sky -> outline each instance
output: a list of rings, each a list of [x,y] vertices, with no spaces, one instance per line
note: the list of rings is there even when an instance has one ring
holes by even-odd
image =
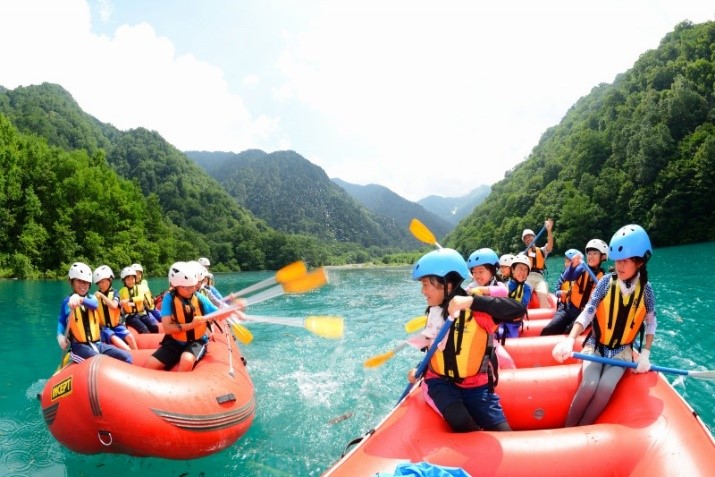
[[[570,107],[600,83],[611,83],[682,21],[702,22],[715,20],[713,1],[624,0],[474,0],[434,1],[412,0],[203,0],[0,0],[0,85],[10,89],[47,82],[63,85],[85,112],[124,131],[139,127],[155,130],[178,149],[239,152],[256,148],[266,151],[293,150],[335,177],[354,184],[381,184],[413,202],[431,195],[460,197],[482,184],[493,184],[526,158],[547,129],[558,124]]]

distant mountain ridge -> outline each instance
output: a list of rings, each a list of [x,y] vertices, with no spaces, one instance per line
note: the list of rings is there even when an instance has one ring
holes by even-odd
[[[223,186],[239,203],[276,230],[292,233],[313,235],[345,242],[355,242],[367,247],[376,246],[393,246],[407,249],[414,248],[416,244],[408,229],[409,220],[404,221],[393,216],[373,212],[356,200],[344,189],[330,180],[323,169],[315,165],[294,151],[280,151],[269,153],[258,150],[249,150],[237,154],[228,152],[186,151],[186,155],[195,161]]]
[[[338,178],[330,179],[344,189],[355,199],[367,208],[376,214],[393,218],[398,223],[408,225],[412,218],[420,219],[438,238],[443,237],[453,229],[454,225],[418,204],[407,200],[386,187],[377,184],[359,185],[349,183]]]
[[[458,197],[444,197],[432,195],[419,200],[417,203],[432,213],[450,223],[454,227],[464,218],[470,215],[474,209],[479,205],[489,196],[491,189],[491,185],[480,185],[464,196]]]

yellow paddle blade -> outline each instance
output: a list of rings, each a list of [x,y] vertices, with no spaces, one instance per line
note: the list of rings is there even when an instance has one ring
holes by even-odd
[[[231,322],[231,328],[233,332],[235,337],[243,344],[249,344],[253,340],[253,336],[251,332],[244,326],[235,322]]]
[[[379,367],[393,357],[399,351],[408,345],[406,341],[396,347],[384,353],[371,357],[364,361],[363,366],[369,368]]]
[[[414,318],[408,321],[405,325],[405,331],[410,334],[420,330],[426,326],[427,320],[427,316],[423,315]]]
[[[236,292],[232,293],[232,295],[241,296],[251,293],[277,283],[283,283],[297,279],[305,275],[307,271],[305,263],[301,261],[297,261],[285,266],[277,271],[275,275]]]
[[[330,339],[339,339],[343,337],[344,325],[343,318],[334,316],[309,316],[304,321],[304,328],[309,331],[319,336]]]
[[[436,237],[434,235],[422,222],[415,218],[413,218],[409,225],[409,229],[415,238],[423,242],[437,247],[442,248],[440,244],[436,241]]]
[[[302,261],[297,261],[285,266],[276,272],[275,277],[275,282],[280,283],[284,283],[295,280],[307,274],[307,269],[305,263]]]
[[[385,353],[371,357],[364,361],[363,366],[366,368],[370,368],[379,367],[394,356],[395,352],[393,349]]]
[[[63,352],[63,356],[61,361],[56,370],[55,369],[55,374],[58,372],[70,363],[70,359],[69,346],[67,350]]]
[[[285,293],[303,293],[320,287],[328,283],[328,277],[324,269],[321,267],[295,280],[290,281],[283,284],[282,288]]]

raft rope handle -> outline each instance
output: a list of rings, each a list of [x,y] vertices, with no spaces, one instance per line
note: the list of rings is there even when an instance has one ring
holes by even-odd
[[[99,442],[105,446],[108,447],[112,445],[113,441],[112,435],[110,431],[101,431],[101,430],[97,432]],[[108,442],[104,442],[102,434],[107,434],[105,435],[109,438]]]

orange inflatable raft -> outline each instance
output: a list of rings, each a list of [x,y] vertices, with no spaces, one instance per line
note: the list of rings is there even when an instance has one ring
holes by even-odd
[[[581,363],[558,365],[549,357],[553,345],[560,337],[549,337],[508,339],[506,347],[518,365],[539,365],[500,371],[499,384],[496,389],[513,432],[476,432],[461,434],[453,433],[442,418],[424,402],[422,387],[416,387],[378,424],[325,473],[325,477],[377,475],[381,471],[391,476],[400,463],[422,463],[462,469],[472,476],[488,476],[621,475],[628,476],[715,475],[715,441],[701,419],[661,375],[654,372],[635,374],[627,370],[603,413],[593,425],[563,428],[570,403],[580,381]]]
[[[255,409],[254,388],[239,349],[234,339],[230,337],[230,356],[227,336],[217,332],[211,336],[206,355],[191,372],[156,371],[141,367],[153,349],[132,350],[134,365],[103,355],[63,368],[48,380],[40,397],[44,420],[53,436],[65,447],[82,454],[111,453],[179,459],[192,459],[219,452],[237,441],[251,427]],[[162,335],[140,335],[140,346],[157,347]]]

